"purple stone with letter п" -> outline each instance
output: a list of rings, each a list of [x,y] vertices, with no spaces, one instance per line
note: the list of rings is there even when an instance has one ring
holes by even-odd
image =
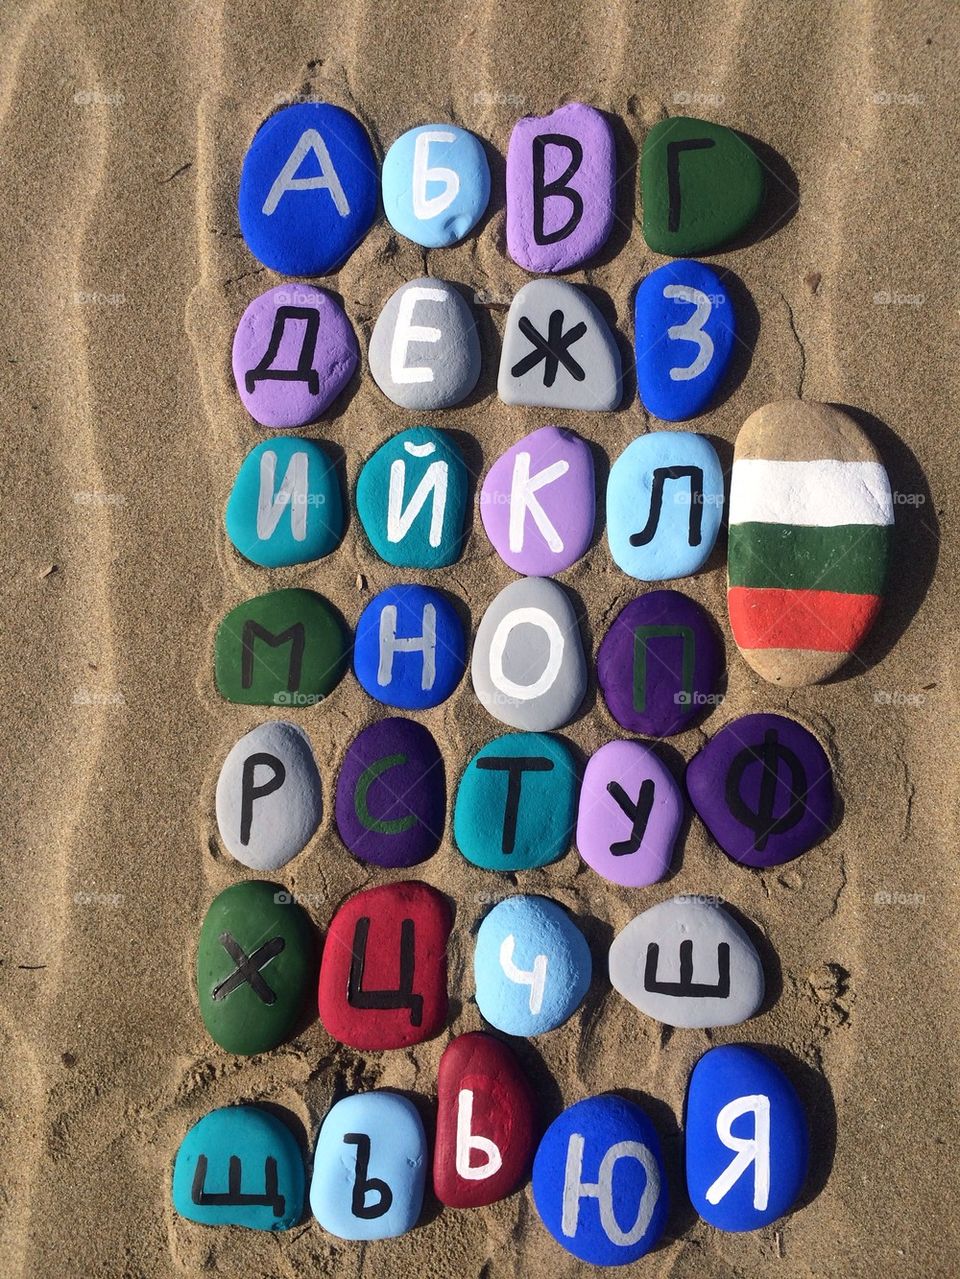
[[[616,159],[612,130],[601,112],[584,104],[574,103],[563,106],[544,117],[523,117],[515,124],[509,144],[506,164],[507,210],[506,229],[509,257],[529,272],[552,273],[570,270],[598,251],[607,239],[613,224]]]
[[[740,864],[762,868],[778,865],[799,856],[830,833],[834,804],[834,791],[830,761],[817,739],[798,722],[780,715],[759,713],[742,717],[723,727],[689,763],[685,782],[693,805],[716,841],[730,858]]]
[[[655,737],[669,736],[690,727],[715,702],[713,696],[723,668],[723,647],[709,614],[692,599],[672,589],[647,592],[629,603],[617,616],[600,645],[597,657],[598,678],[606,704],[615,720],[629,731]]]

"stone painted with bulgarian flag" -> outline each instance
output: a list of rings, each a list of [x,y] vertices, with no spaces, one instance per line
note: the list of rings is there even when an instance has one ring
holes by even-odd
[[[826,404],[789,399],[764,406],[747,418],[736,439],[729,505],[728,605],[733,637],[749,665],[768,681],[789,687],[818,683],[838,670],[861,643],[881,608],[893,526],[893,501],[886,469],[865,433],[848,415]]]

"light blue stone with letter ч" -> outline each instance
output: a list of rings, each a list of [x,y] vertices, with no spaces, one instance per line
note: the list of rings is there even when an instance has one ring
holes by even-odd
[[[321,1127],[316,1146],[309,1205],[324,1230],[346,1240],[377,1240],[402,1235],[415,1226],[422,1210],[428,1146],[417,1109],[407,1098],[383,1089],[348,1096],[333,1105]]]
[[[340,487],[333,460],[319,444],[312,440],[281,436],[257,445],[242,462],[226,507],[225,524],[229,538],[240,554],[255,564],[270,568],[309,562],[332,553],[343,535],[344,515]]]
[[[703,1220],[724,1231],[749,1231],[766,1226],[791,1210],[805,1182],[808,1162],[808,1134],[804,1110],[794,1088],[779,1067],[761,1051],[745,1045],[726,1045],[711,1049],[700,1058],[691,1075],[687,1096],[684,1133],[687,1186],[691,1202]]]
[[[238,1105],[210,1111],[187,1132],[177,1153],[173,1170],[172,1198],[175,1211],[186,1219],[212,1226],[236,1225],[259,1230],[282,1231],[298,1223],[303,1213],[305,1186],[303,1159],[295,1138],[285,1124],[271,1113],[253,1105]]]
[[[391,145],[384,160],[382,174],[382,193],[385,213],[394,229],[413,242],[428,248],[449,246],[464,238],[479,220],[487,206],[490,193],[490,173],[483,147],[478,138],[468,131],[450,124],[428,124],[408,130]]]
[[[564,909],[556,901],[537,895],[518,895],[500,902],[484,917],[477,934],[474,959],[477,1005],[484,1018],[497,1029],[516,1036],[530,1036],[554,1029],[572,1015],[589,989],[592,969],[591,956],[586,939]]]
[[[408,709],[423,709],[437,705],[451,695],[461,678],[465,664],[465,640],[462,625],[455,609],[445,596],[432,589],[412,584],[399,584],[381,591],[365,608],[358,621],[354,644],[354,668],[358,681],[370,695],[386,705]]]
[[[607,534],[613,561],[629,576],[645,581],[669,580],[692,574],[702,568],[711,554],[721,523],[724,494],[723,475],[719,459],[709,440],[696,433],[665,430],[643,435],[629,444],[611,468],[607,489]]]
[[[707,407],[728,367],[735,339],[735,317],[731,299],[716,273],[697,261],[677,260],[657,268],[641,282],[634,301],[635,339],[638,390],[642,403],[651,414],[668,422],[691,418]]]
[[[287,106],[267,119],[256,133],[244,159],[239,187],[238,210],[241,232],[251,253],[266,266],[288,276],[315,276],[330,273],[346,259],[368,231],[378,210],[379,180],[376,162],[367,134],[358,120],[342,108],[326,103],[310,102]]]
[[[532,1179],[534,1200],[541,1219],[553,1238],[577,1258],[594,1266],[620,1266],[638,1259],[653,1249],[663,1231],[667,1215],[667,1189],[659,1142],[653,1125],[640,1106],[612,1093],[581,1100],[568,1108],[548,1127],[535,1156]]]

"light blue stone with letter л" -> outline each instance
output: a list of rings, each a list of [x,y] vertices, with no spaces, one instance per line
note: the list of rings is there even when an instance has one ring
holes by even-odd
[[[408,130],[391,145],[384,160],[382,174],[382,191],[385,214],[394,229],[413,242],[428,248],[446,247],[464,238],[477,223],[487,206],[490,194],[490,172],[480,139],[468,131],[450,124],[428,124]]]
[[[173,1170],[172,1198],[175,1211],[185,1219],[213,1226],[236,1225],[258,1230],[279,1231],[289,1229],[300,1221],[304,1208],[305,1174],[302,1155],[293,1134],[280,1119],[258,1106],[240,1105],[209,1111],[186,1134],[177,1153]]]
[[[697,433],[666,430],[646,434],[630,443],[613,464],[608,480],[606,504],[608,540],[612,557],[622,572],[642,581],[670,580],[693,574],[703,567],[713,550],[721,523],[724,495],[723,474],[717,453],[708,439]]]

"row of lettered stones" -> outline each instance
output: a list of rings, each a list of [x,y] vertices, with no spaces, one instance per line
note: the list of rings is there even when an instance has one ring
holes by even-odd
[[[382,182],[367,133],[357,119],[336,105],[311,102],[285,107],[266,119],[255,135],[243,161],[238,198],[239,225],[249,250],[266,266],[289,276],[321,276],[343,264],[376,220]],[[610,237],[616,216],[617,158],[612,128],[605,115],[590,106],[572,102],[543,117],[523,117],[514,127],[506,158],[506,245],[512,260],[531,273],[571,271],[598,253]],[[745,137],[726,127],[684,116],[659,122],[645,137],[640,167],[644,238],[652,250],[674,256],[707,252],[740,236],[756,219],[763,201],[763,168]],[[387,150],[382,173],[383,208],[392,227],[405,237],[427,248],[446,247],[466,237],[488,208],[490,173],[483,145],[473,133],[451,124],[426,124],[407,131]]]
[[[271,428],[295,428],[314,422],[331,406],[352,378],[359,360],[358,345],[345,313],[331,295],[308,284],[279,284],[251,301],[241,318],[234,339],[232,357],[235,384],[244,407],[259,424]],[[598,308],[584,290],[561,280],[535,280],[520,288],[509,308],[501,347],[497,392],[507,404],[598,412],[615,410],[623,402],[623,372],[618,341]],[[709,405],[726,373],[734,347],[736,320],[732,298],[712,268],[692,260],[677,260],[654,270],[641,281],[634,298],[635,351],[638,392],[645,409],[662,420],[677,421],[695,416]],[[368,350],[369,372],[380,389],[396,405],[420,412],[443,411],[463,402],[475,390],[483,366],[476,314],[457,286],[443,279],[421,278],[402,284],[385,303],[373,327]]]
[[[532,1170],[533,1200],[545,1228],[569,1253],[595,1266],[631,1263],[657,1246],[669,1218],[667,1175],[657,1129],[640,1105],[613,1092],[586,1098],[568,1107],[539,1134],[536,1096],[509,1045],[480,1031],[454,1038],[444,1051],[438,1068],[435,1135],[432,1158],[419,1107],[407,1097],[387,1089],[361,1092],[336,1100],[321,1123],[313,1153],[310,1208],[323,1230],[341,1239],[368,1241],[399,1236],[414,1228],[421,1217],[430,1166],[433,1192],[445,1208],[477,1209],[516,1193]],[[809,1134],[805,1110],[785,1071],[763,1052],[747,1044],[712,1047],[698,1060],[689,1078],[684,1113],[685,1184],[691,1204],[705,1222],[723,1231],[750,1231],[769,1225],[791,1209],[801,1193],[808,1171]],[[186,1133],[173,1163],[173,1206],[182,1217],[207,1225],[283,1231],[303,1220],[307,1173],[303,1154],[290,1128],[273,1112],[255,1105],[239,1105],[208,1112]]]
[[[570,745],[557,735],[526,732],[505,734],[486,743],[469,761],[458,781],[452,821],[454,844],[469,863],[486,870],[508,873],[542,867],[567,854],[573,840],[584,862],[610,882],[641,888],[660,881],[669,870],[685,813],[684,794],[668,769],[648,745],[632,740],[608,741],[589,757],[582,776]],[[693,757],[686,769],[685,786],[695,810],[724,852],[738,864],[754,867],[778,866],[805,853],[832,831],[836,805],[830,763],[818,740],[797,721],[781,715],[753,714],[729,722]],[[420,865],[438,851],[446,830],[446,768],[436,742],[425,725],[392,716],[366,726],[348,746],[335,784],[334,815],[337,832],[348,851],[362,863],[393,869]],[[307,734],[295,724],[273,721],[256,726],[233,746],[222,765],[216,788],[216,816],[222,844],[239,863],[261,872],[275,872],[298,856],[319,829],[323,806],[321,781]]]
[[[793,686],[822,680],[838,669],[858,647],[879,612],[886,580],[894,500],[885,468],[870,440],[850,416],[830,406],[792,399],[767,405],[749,417],[736,440],[728,509],[728,603],[733,637],[751,666],[770,681]],[[628,575],[647,582],[674,579],[702,570],[716,542],[724,508],[724,478],[717,454],[706,437],[686,431],[654,431],[633,441],[612,465],[606,492],[607,538],[614,561]],[[519,441],[493,462],[482,483],[477,505],[484,528],[502,560],[518,572],[541,578],[567,570],[587,551],[596,532],[592,449],[573,432],[546,426]],[[360,470],[355,497],[360,522],[377,555],[396,567],[437,569],[455,562],[462,553],[468,514],[468,476],[460,450],[450,433],[423,426],[398,433],[378,449]],[[226,526],[233,543],[246,558],[269,568],[305,562],[332,552],[344,531],[344,503],[332,460],[315,441],[283,436],[257,446],[244,461],[227,505]],[[286,689],[315,699],[335,684],[335,630],[331,623],[322,686]],[[226,680],[220,690],[236,700],[271,701],[280,688],[255,696],[238,681]],[[539,607],[530,596],[549,589],[529,581],[506,588],[528,608]],[[262,606],[250,600],[229,618],[224,647],[243,621],[241,616]],[[385,700],[394,705],[435,705],[427,690],[413,702]],[[516,639],[524,657],[533,642],[527,626]],[[550,723],[505,721],[529,728],[556,727],[563,717]],[[571,607],[557,588],[555,610],[566,615]]]

